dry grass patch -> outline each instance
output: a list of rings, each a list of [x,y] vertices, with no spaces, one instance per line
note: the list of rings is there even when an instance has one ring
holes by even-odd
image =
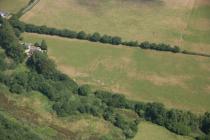
[[[197,19],[194,24],[193,27],[198,30],[203,31],[205,31],[210,30],[210,20],[209,19],[201,18],[202,19]]]
[[[167,76],[151,75],[146,75],[142,78],[149,81],[156,85],[160,86],[165,85],[177,85],[183,87],[185,87],[186,80],[187,80],[191,79],[185,76]]]
[[[64,65],[59,65],[58,69],[67,74],[71,76],[72,77],[87,77],[90,76],[86,73],[82,72],[79,70],[73,67],[68,66]]]

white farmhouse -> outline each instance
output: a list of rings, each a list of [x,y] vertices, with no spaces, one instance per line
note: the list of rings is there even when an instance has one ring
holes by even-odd
[[[4,12],[0,11],[0,15],[1,17],[6,18],[8,14]]]
[[[45,52],[39,47],[37,47],[31,44],[24,44],[26,45],[26,49],[25,52],[29,58],[32,54],[33,56],[33,53],[38,52]]]

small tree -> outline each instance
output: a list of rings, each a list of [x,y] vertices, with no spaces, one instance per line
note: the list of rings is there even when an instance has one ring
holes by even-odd
[[[101,39],[101,38],[100,34],[96,32],[95,34],[94,32],[94,34],[90,36],[90,41],[97,42]]]
[[[208,112],[206,112],[202,118],[201,125],[201,129],[204,133],[209,134],[210,134],[210,113]]]
[[[112,40],[112,44],[114,45],[118,45],[122,43],[122,39],[121,38],[116,36],[117,37],[113,37]]]
[[[100,42],[105,43],[112,43],[112,37],[107,35],[103,35],[100,40]]]
[[[178,46],[174,46],[173,50],[171,51],[175,53],[176,53],[180,52],[180,48]]]
[[[40,45],[37,41],[34,45],[34,46],[39,47],[40,47]]]
[[[42,50],[47,50],[47,45],[45,40],[42,40],[40,47]]]
[[[91,93],[91,89],[89,85],[84,85],[80,87],[79,86],[78,93],[78,94],[82,96],[86,96]]]
[[[23,87],[20,85],[16,83],[12,85],[10,85],[10,92],[19,94],[23,93]]]
[[[77,36],[78,39],[87,39],[87,34],[83,31],[82,31],[78,33]]]

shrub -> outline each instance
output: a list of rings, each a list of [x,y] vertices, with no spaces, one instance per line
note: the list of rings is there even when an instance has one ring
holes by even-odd
[[[110,43],[111,45],[112,41],[112,37],[107,35],[103,35],[100,40],[101,43]]]
[[[100,34],[97,32],[93,34],[92,34],[89,39],[89,40],[94,42],[98,42],[101,38]]]
[[[208,112],[206,112],[202,118],[201,123],[201,129],[204,133],[209,134],[210,134],[210,113]]]
[[[42,50],[47,50],[48,49],[47,44],[45,40],[42,40],[40,47]]]
[[[12,84],[10,87],[10,92],[20,94],[24,92],[22,91],[24,91],[22,86],[18,84],[14,83],[16,84]]]
[[[134,47],[138,47],[139,45],[138,41],[131,41],[127,42],[123,42],[122,45],[124,45]]]
[[[91,93],[91,89],[89,85],[82,85],[84,86],[80,86],[78,89],[78,94],[82,96],[87,96]]]
[[[117,45],[121,44],[122,40],[120,37],[114,36],[116,37],[112,37],[112,43],[113,45]]]
[[[87,39],[87,35],[84,31],[80,31],[77,35],[78,40],[79,39],[83,39],[86,40]]]

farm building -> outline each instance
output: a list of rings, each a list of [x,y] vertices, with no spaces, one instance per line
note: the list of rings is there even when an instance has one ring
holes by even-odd
[[[28,43],[30,44],[24,44],[26,47],[25,53],[28,54],[26,55],[30,57],[33,53],[38,52],[44,52],[44,50],[43,50],[39,47],[33,46],[35,45]]]
[[[9,14],[5,12],[1,11],[0,10],[0,15],[1,17],[6,18]]]

